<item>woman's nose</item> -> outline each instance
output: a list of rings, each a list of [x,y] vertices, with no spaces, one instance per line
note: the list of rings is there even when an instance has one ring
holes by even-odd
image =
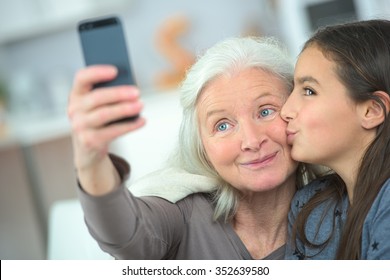
[[[265,138],[265,134],[263,130],[259,125],[253,124],[245,124],[241,126],[241,136],[242,140],[241,144],[241,148],[243,151],[252,150],[259,150],[261,146],[261,145]]]

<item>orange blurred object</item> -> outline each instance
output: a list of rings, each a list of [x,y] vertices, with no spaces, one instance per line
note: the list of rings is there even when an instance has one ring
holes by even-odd
[[[157,32],[156,37],[157,48],[161,53],[170,63],[172,67],[158,74],[156,81],[157,88],[162,89],[169,89],[176,88],[184,78],[186,71],[195,61],[195,56],[179,44],[179,38],[187,32],[189,28],[189,20],[184,16],[173,16],[164,21]]]

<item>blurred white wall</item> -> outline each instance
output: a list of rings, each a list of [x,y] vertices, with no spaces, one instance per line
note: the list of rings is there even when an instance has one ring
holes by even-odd
[[[295,57],[299,54],[301,48],[312,32],[306,7],[309,5],[319,4],[329,2],[336,2],[338,1],[326,0],[279,0],[278,3],[279,3],[277,11],[279,20],[279,33],[287,45],[292,55]],[[390,19],[390,2],[387,0],[353,0],[354,6],[356,10],[357,19],[361,20],[373,18],[385,18]]]
[[[123,18],[135,75],[139,86],[143,89],[153,89],[156,76],[162,70],[170,67],[170,62],[160,54],[156,47],[156,33],[160,25],[171,16],[182,14],[189,20],[190,27],[187,33],[181,38],[180,43],[192,53],[198,54],[222,38],[241,35],[250,29],[254,29],[264,35],[275,35],[285,42],[292,55],[297,56],[300,48],[311,32],[306,9],[307,5],[333,1],[329,0],[203,0],[193,1],[171,0],[158,1],[152,0],[4,0],[0,1],[0,78],[7,79],[12,95],[11,108],[15,115],[31,112],[48,113],[64,113],[68,93],[74,72],[83,65],[76,27],[78,21],[88,17],[115,13]],[[378,17],[388,17],[390,10],[387,0],[354,0],[359,19]]]
[[[171,0],[158,1],[152,0],[117,0],[113,1],[93,0],[68,1],[64,0],[2,0],[0,4],[0,78],[7,79],[12,95],[11,108],[15,115],[25,114],[29,112],[50,113],[64,112],[68,93],[74,72],[83,65],[76,27],[78,21],[90,16],[98,16],[115,13],[122,17],[124,24],[137,83],[143,89],[154,89],[157,74],[170,66],[170,62],[156,49],[156,33],[163,22],[173,15],[184,15],[190,23],[189,31],[179,40],[182,46],[196,55],[223,38],[242,35],[250,29],[254,29],[260,34],[277,36],[285,43],[293,56],[297,55],[303,43],[311,33],[306,9],[307,5],[333,1],[325,0],[203,0],[193,1]],[[374,17],[388,17],[390,8],[386,0],[354,0],[359,20]]]

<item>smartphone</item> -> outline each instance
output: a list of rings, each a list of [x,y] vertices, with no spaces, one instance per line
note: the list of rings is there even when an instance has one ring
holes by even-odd
[[[135,82],[131,68],[126,41],[121,21],[117,16],[110,16],[110,17],[87,19],[78,23],[78,31],[80,40],[85,63],[85,65],[108,64],[116,66],[118,70],[118,76],[113,80],[100,83],[94,85],[94,88],[122,85],[128,85],[135,84]],[[126,121],[134,121],[140,116],[138,115],[133,116],[111,122],[109,124]]]

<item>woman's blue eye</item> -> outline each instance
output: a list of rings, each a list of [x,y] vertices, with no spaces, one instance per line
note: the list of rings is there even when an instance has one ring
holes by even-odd
[[[269,109],[267,109],[261,110],[260,112],[260,116],[263,117],[267,117],[276,111],[272,109],[267,108]]]
[[[217,125],[217,130],[220,131],[224,131],[228,129],[228,125],[225,121],[224,123],[221,123]]]

